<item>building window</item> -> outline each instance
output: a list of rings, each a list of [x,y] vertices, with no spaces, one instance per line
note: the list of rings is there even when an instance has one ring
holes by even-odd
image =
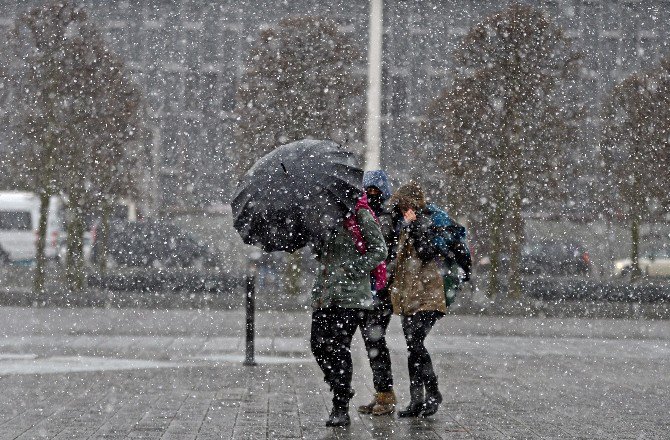
[[[202,111],[201,90],[201,82],[199,73],[194,71],[189,71],[186,75],[185,79],[184,98],[184,102],[186,110],[193,111]]]
[[[178,206],[182,204],[178,202],[180,198],[180,193],[182,192],[180,179],[176,176],[170,175],[162,175],[160,178],[161,188],[160,188],[162,199],[162,201],[165,206]]]
[[[147,19],[153,21],[161,21],[165,19],[168,15],[170,11],[169,9],[165,7],[166,3],[162,0],[148,0],[146,6],[147,15]]]
[[[162,147],[163,165],[170,167],[176,166],[180,162],[181,152],[179,134],[180,127],[178,126],[176,118],[171,120],[166,119],[162,133]]]
[[[202,61],[202,52],[203,48],[202,39],[202,29],[188,29],[184,31],[184,36],[180,41],[181,52],[182,52],[188,68],[198,68]]]
[[[178,111],[182,98],[182,74],[179,72],[162,72],[165,83],[163,91],[165,95],[165,107],[166,111]]]
[[[602,13],[603,29],[609,31],[615,31],[620,30],[621,25],[620,16],[620,6],[613,2],[608,2],[608,4],[604,6]]]
[[[182,148],[182,152],[185,161],[191,162],[196,161],[204,155],[205,149],[202,123],[196,119],[186,119],[184,123],[183,129],[180,133],[180,144]]]
[[[185,51],[183,40],[184,33],[176,20],[169,20],[170,24],[165,27],[166,31],[164,34],[166,39],[167,53],[167,59],[168,63],[181,64],[184,62]]]
[[[630,35],[626,34],[626,38],[622,40],[621,49],[621,67],[623,71],[628,72],[636,69],[639,65],[637,44],[636,43],[634,34]]]
[[[654,61],[655,61],[659,45],[658,40],[654,38],[647,38],[645,37],[640,39],[639,44],[637,51],[637,55],[642,68],[651,68]]]
[[[221,88],[221,110],[226,111],[233,111],[235,107],[235,102],[236,86],[235,81],[231,79],[222,81]]]
[[[150,68],[158,68],[166,53],[166,41],[163,34],[165,32],[161,29],[151,29],[146,32],[147,46],[147,61]]]
[[[230,69],[236,69],[238,62],[239,38],[239,33],[233,29],[222,29],[220,34],[221,38],[220,44],[217,52],[221,55],[221,60],[223,65]],[[244,52],[245,56],[249,52]]]
[[[117,27],[111,27],[106,30],[106,39],[115,52],[125,57],[128,55],[128,36],[129,38],[128,30],[123,28]]]
[[[213,115],[216,111],[216,101],[218,97],[217,84],[217,74],[214,72],[209,72],[201,75],[202,104],[203,111],[207,115]]]
[[[619,43],[617,39],[611,38],[607,38],[602,41],[602,45],[600,53],[600,62],[599,62],[601,70],[607,73],[610,73],[620,65],[618,54]]]
[[[118,21],[130,19],[138,19],[137,15],[140,14],[141,16],[141,7],[131,8],[130,1],[125,1],[111,2],[107,2],[110,4],[109,10],[105,12],[109,20]]]
[[[428,89],[427,104],[428,105],[441,94],[445,87],[446,79],[442,76],[430,76],[429,79]]]

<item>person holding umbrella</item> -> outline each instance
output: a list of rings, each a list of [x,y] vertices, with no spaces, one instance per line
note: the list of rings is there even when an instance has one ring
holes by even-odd
[[[293,252],[306,246],[313,248],[320,266],[313,290],[313,311],[311,333],[311,349],[333,393],[333,408],[326,426],[344,426],[350,424],[348,405],[354,393],[351,389],[352,367],[350,344],[356,329],[364,324],[367,311],[374,307],[370,283],[370,272],[374,270],[379,277],[379,283],[385,282],[385,270],[376,270],[386,257],[387,250],[382,233],[367,202],[366,195],[360,187],[364,172],[358,167],[353,154],[331,140],[303,139],[279,146],[258,160],[240,179],[231,203],[235,228],[245,243],[257,246],[268,252],[280,251]]]
[[[399,417],[433,416],[442,401],[442,396],[438,388],[438,379],[433,367],[431,358],[424,344],[426,337],[438,319],[445,316],[447,309],[441,263],[437,258],[424,256],[424,249],[430,247],[429,232],[432,222],[423,191],[418,184],[411,182],[397,189],[389,201],[403,216],[403,225],[399,239],[394,280],[390,290],[394,313],[402,317],[402,326],[408,350],[408,365],[410,381],[410,403],[406,408],[398,413]]]
[[[397,400],[393,388],[393,380],[390,355],[385,336],[393,311],[388,291],[389,278],[388,283],[383,286],[377,286],[374,277],[371,281],[374,301],[374,308],[367,313],[366,321],[361,330],[373,376],[373,382],[375,393],[371,402],[358,408],[358,412],[363,414],[382,415],[393,413]],[[390,276],[392,276],[391,266],[395,257],[395,250],[397,243],[399,221],[400,217],[385,209],[384,204],[391,196],[390,187],[386,173],[382,170],[365,171],[363,178],[363,184],[369,205],[375,214],[380,224],[388,250],[386,261]]]
[[[367,203],[366,194],[362,195],[353,211],[346,213],[338,226],[324,241],[317,256],[320,266],[312,293],[313,309],[311,328],[311,350],[324,375],[324,379],[333,393],[333,407],[326,426],[345,426],[350,424],[349,403],[354,394],[351,385],[353,367],[350,349],[352,338],[358,327],[363,327],[366,321],[367,312],[373,309],[373,300],[370,284],[370,273],[387,257],[387,249],[382,232]]]

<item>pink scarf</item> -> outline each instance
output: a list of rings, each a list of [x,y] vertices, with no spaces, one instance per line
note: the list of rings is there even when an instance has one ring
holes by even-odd
[[[367,246],[362,235],[360,227],[356,219],[356,215],[350,215],[349,217],[345,218],[344,223],[345,228],[350,231],[354,239],[356,248],[360,254],[365,254],[367,250]],[[384,261],[372,270],[371,274],[375,281],[375,290],[379,291],[385,287],[387,282],[387,273],[386,262]],[[366,192],[358,199],[355,209],[356,214],[361,209],[367,209],[372,215],[375,221],[379,224],[377,217],[372,208],[368,205]]]

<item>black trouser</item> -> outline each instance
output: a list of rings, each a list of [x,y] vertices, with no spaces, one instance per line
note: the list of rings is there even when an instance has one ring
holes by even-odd
[[[426,337],[438,319],[445,314],[435,311],[426,311],[402,317],[402,326],[409,353],[408,361],[408,365],[410,380],[410,385],[416,387],[426,386],[431,387],[437,387],[437,377],[434,371],[431,358],[424,344]]]
[[[391,360],[389,351],[385,337],[392,315],[392,307],[387,304],[380,304],[373,310],[367,312],[365,322],[361,330],[372,372],[375,391],[380,392],[390,392],[393,388],[393,379],[391,367]]]
[[[353,335],[358,327],[362,327],[365,322],[366,310],[332,306],[315,310],[312,315],[311,338],[311,350],[324,375],[324,380],[331,388],[334,394],[333,405],[339,407],[346,407],[351,397],[350,393],[353,368],[350,348]]]

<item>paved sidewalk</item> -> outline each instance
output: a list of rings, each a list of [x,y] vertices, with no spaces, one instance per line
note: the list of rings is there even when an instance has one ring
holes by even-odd
[[[427,420],[404,420],[393,417],[358,416],[353,408],[370,400],[371,376],[359,336],[354,341],[354,383],[357,393],[352,403],[352,427],[333,430],[322,425],[330,408],[330,396],[308,349],[309,312],[262,313],[258,315],[257,367],[242,367],[244,314],[240,311],[57,309],[0,308],[0,439],[325,439],[598,438],[665,439],[670,431],[670,321],[532,319],[448,316],[439,322],[429,337],[429,348],[440,377],[445,403],[435,417]],[[397,317],[393,319],[389,336],[397,391],[403,404],[408,396],[405,347]]]

